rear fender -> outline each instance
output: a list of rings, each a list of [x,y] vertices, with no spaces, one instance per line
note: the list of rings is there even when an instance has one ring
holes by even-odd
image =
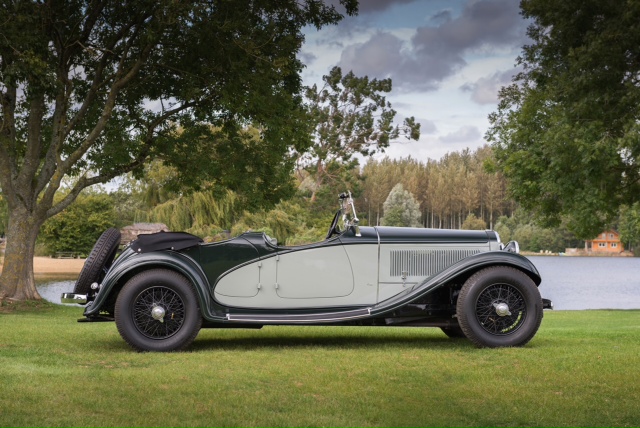
[[[88,304],[84,312],[85,316],[97,315],[112,293],[118,293],[121,287],[117,287],[125,280],[143,270],[162,268],[176,271],[183,275],[193,284],[196,291],[202,313],[205,318],[217,318],[211,315],[212,311],[208,280],[196,261],[184,254],[173,251],[158,251],[140,254],[129,250],[124,252],[109,269],[102,283],[94,301]]]

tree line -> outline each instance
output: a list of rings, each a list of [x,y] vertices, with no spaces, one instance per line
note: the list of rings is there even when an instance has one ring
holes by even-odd
[[[165,223],[171,230],[187,231],[211,240],[218,240],[250,230],[266,232],[284,244],[293,245],[322,240],[332,216],[338,207],[337,193],[349,189],[354,195],[361,224],[445,228],[492,228],[500,216],[512,217],[516,206],[507,196],[505,178],[492,168],[491,148],[486,146],[473,151],[452,152],[439,160],[420,161],[412,158],[368,160],[365,164],[334,162],[327,165],[324,185],[317,186],[313,168],[295,174],[292,178],[298,189],[293,195],[268,208],[257,209],[241,195],[228,190],[222,192],[212,189],[196,191],[170,187],[176,171],[160,162],[151,163],[140,180],[130,175],[115,192],[96,189],[81,194],[77,203],[45,223],[40,234],[40,251],[51,254],[62,251],[74,251],[86,254],[90,250],[92,243],[106,227],[120,227],[137,222]],[[401,219],[405,210],[411,209],[411,220],[405,224]],[[403,198],[411,198],[409,209],[406,202],[398,201]],[[399,186],[401,190],[394,195],[393,189]]]
[[[101,232],[108,227],[122,227],[138,222],[164,223],[172,230],[189,232],[211,241],[226,239],[250,230],[263,231],[287,246],[322,241],[331,218],[338,206],[337,194],[345,189],[353,192],[361,224],[418,227],[497,230],[504,242],[516,239],[523,250],[537,252],[543,250],[559,252],[569,247],[581,247],[585,243],[573,234],[566,223],[553,227],[541,226],[532,214],[509,198],[507,180],[494,167],[494,159],[490,145],[473,151],[450,152],[440,160],[421,161],[410,157],[399,159],[368,159],[363,167],[353,163],[329,164],[325,184],[319,187],[310,186],[315,180],[312,168],[304,174],[299,171],[291,177],[298,189],[293,195],[268,208],[257,209],[240,195],[231,191],[218,192],[214,190],[181,191],[168,186],[175,171],[158,161],[150,164],[142,178],[127,177],[117,190],[108,192],[103,188],[88,190],[80,195],[77,203],[45,223],[38,238],[38,254],[46,255],[70,251],[86,255]],[[624,245],[633,249],[640,244],[640,204],[622,207],[615,221],[607,225],[619,231]],[[0,236],[6,229],[6,206],[0,198]]]
[[[411,158],[399,159],[385,158],[379,161],[370,159],[362,169],[362,194],[359,200],[362,209],[366,211],[370,224],[379,225],[384,214],[383,205],[392,188],[399,183],[416,198],[420,205],[421,223],[424,227],[441,228],[461,228],[468,216],[473,215],[484,222],[487,228],[492,228],[499,215],[511,216],[516,206],[506,193],[507,184],[502,174],[495,169],[492,150],[488,145],[473,151],[467,149],[460,152],[452,152],[445,155],[442,159],[422,161]]]

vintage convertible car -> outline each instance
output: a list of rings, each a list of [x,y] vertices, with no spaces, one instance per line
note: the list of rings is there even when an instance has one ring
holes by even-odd
[[[248,232],[230,240],[207,244],[191,234],[170,232],[139,236],[115,259],[121,236],[117,229],[109,229],[102,234],[87,259],[72,293],[62,294],[62,302],[86,304],[83,321],[115,321],[119,334],[133,348],[143,351],[171,351],[183,349],[190,345],[201,328],[259,328],[265,325],[341,325],[439,327],[449,337],[466,337],[479,347],[522,346],[531,340],[540,326],[544,308],[552,308],[551,302],[542,298],[537,288],[542,279],[533,264],[520,254],[515,241],[503,246],[496,232],[386,227],[360,227],[350,192],[340,195],[340,208],[333,218],[325,240],[314,244],[293,247],[281,246],[265,234]]]

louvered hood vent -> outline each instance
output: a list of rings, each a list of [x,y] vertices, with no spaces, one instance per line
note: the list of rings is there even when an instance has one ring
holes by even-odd
[[[480,251],[476,249],[461,250],[453,249],[451,250],[392,250],[390,253],[390,277],[396,277],[409,276],[428,277],[448,267],[465,258],[479,253]]]

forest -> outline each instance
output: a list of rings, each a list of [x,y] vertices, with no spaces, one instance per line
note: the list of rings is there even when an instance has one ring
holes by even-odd
[[[120,227],[141,222],[165,224],[171,230],[187,231],[211,241],[219,240],[238,235],[249,230],[266,232],[283,244],[296,245],[323,240],[332,215],[338,207],[337,193],[348,190],[353,193],[361,224],[460,229],[492,229],[498,231],[503,241],[518,240],[523,250],[561,252],[566,248],[585,245],[562,226],[555,228],[542,228],[508,196],[506,179],[495,167],[491,146],[485,146],[473,151],[451,152],[439,160],[367,158],[362,166],[357,159],[349,163],[335,161],[328,164],[324,184],[317,188],[312,168],[299,167],[291,177],[296,189],[289,197],[268,208],[254,209],[246,199],[229,190],[203,189],[196,191],[179,187],[174,181],[176,170],[160,162],[150,163],[140,180],[130,176],[106,186],[85,190],[74,204],[44,224],[38,237],[37,255],[53,255],[59,252],[73,252],[86,256],[99,235],[108,227]],[[0,235],[4,234],[7,226],[6,204],[0,200]]]

